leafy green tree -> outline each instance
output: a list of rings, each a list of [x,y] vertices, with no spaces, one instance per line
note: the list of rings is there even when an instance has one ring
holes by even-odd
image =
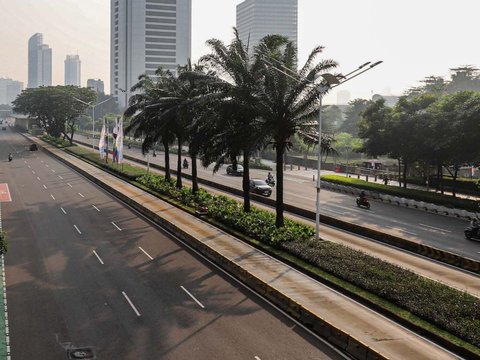
[[[335,105],[326,105],[322,107],[322,131],[332,134],[336,132],[343,122],[343,114],[339,107]]]
[[[90,89],[71,86],[55,86],[53,87],[44,87],[27,89],[22,92],[13,103],[15,112],[25,114],[38,119],[43,129],[50,135],[55,137],[59,137],[63,134],[72,144],[74,133],[76,129],[76,120],[85,110],[87,105],[81,103],[74,99],[76,97],[87,103],[96,100],[96,93]]]
[[[353,100],[348,103],[348,108],[345,113],[345,119],[339,129],[340,132],[346,132],[352,134],[353,136],[357,136],[358,130],[358,125],[360,121],[362,112],[368,107],[369,101],[364,99],[357,98]]]

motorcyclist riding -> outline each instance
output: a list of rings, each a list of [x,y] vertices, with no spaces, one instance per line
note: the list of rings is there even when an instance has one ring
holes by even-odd
[[[360,194],[360,200],[363,202],[367,199],[365,191],[362,190]]]
[[[186,169],[187,169],[189,165],[187,160],[188,159],[184,158],[183,163],[183,168]]]
[[[8,158],[8,159],[10,163],[13,159],[13,157],[12,153],[9,153]]]
[[[476,217],[472,219],[470,223],[471,227],[473,228],[474,234],[478,234],[480,227],[480,219],[479,221],[478,217]]]

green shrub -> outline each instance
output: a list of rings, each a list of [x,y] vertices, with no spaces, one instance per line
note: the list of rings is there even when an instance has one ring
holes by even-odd
[[[7,239],[7,233],[4,231],[0,231],[0,255],[2,254],[6,254],[8,251],[8,243],[6,237]]]
[[[49,135],[44,135],[40,138],[48,143],[55,146],[59,148],[63,148],[73,146],[77,146],[75,145],[70,145],[70,142],[61,138],[56,138]]]

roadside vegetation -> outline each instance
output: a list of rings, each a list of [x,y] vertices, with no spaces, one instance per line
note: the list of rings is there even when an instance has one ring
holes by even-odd
[[[6,231],[0,230],[0,255],[2,254],[6,254],[8,251],[8,246],[7,235]]]

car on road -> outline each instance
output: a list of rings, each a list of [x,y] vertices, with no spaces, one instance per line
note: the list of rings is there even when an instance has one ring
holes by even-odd
[[[264,180],[258,179],[251,179],[250,182],[250,192],[253,193],[268,197],[271,195],[272,191],[272,187],[267,184]]]
[[[6,130],[6,126],[4,126],[6,125],[2,126],[2,130]]]
[[[38,146],[36,144],[32,144],[29,146],[29,150],[32,151],[36,151],[38,150]]]
[[[228,175],[239,176],[243,176],[244,170],[243,166],[238,164],[237,165],[235,170],[233,164],[231,164],[227,166],[226,172]]]

